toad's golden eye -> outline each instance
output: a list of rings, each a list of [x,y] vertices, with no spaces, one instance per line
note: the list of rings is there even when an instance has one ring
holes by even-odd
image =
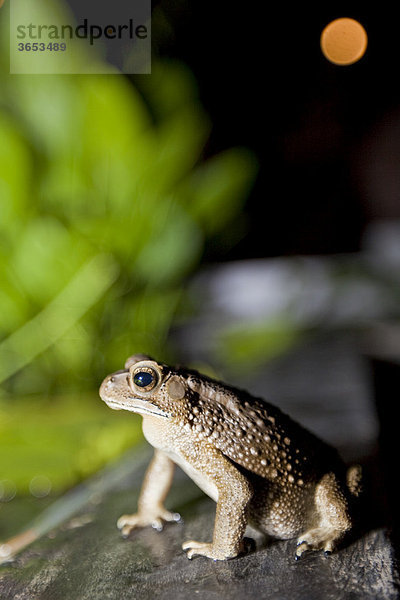
[[[152,369],[148,368],[145,370],[139,370],[135,373],[134,373],[132,377],[132,381],[134,385],[140,388],[144,391],[151,391],[156,385],[158,380],[157,373]]]

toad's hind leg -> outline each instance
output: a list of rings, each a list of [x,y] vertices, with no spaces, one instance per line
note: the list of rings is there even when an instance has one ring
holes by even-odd
[[[351,527],[351,523],[348,511],[348,503],[340,485],[334,473],[326,473],[316,486],[314,500],[315,514],[312,520],[313,526],[302,534],[297,540],[296,559],[300,558],[303,553],[308,550],[324,550],[328,555],[332,552],[337,544],[344,535]]]

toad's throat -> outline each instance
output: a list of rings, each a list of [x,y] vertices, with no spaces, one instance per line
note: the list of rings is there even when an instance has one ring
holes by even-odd
[[[156,406],[146,401],[142,401],[135,398],[131,400],[125,400],[120,402],[113,399],[106,400],[107,405],[111,408],[115,410],[125,410],[136,413],[148,415],[149,414],[163,417],[165,418],[169,416],[168,414],[160,409]]]

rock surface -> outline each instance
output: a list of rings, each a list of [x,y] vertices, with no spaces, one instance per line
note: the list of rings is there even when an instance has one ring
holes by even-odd
[[[271,599],[334,599],[397,598],[397,577],[392,547],[384,530],[380,528],[365,533],[328,558],[321,553],[311,553],[298,562],[294,560],[295,541],[271,541],[257,537],[257,549],[249,554],[227,562],[214,562],[201,557],[189,561],[181,549],[181,543],[188,538],[211,540],[214,515],[214,503],[200,495],[196,487],[182,473],[177,476],[168,504],[184,516],[185,522],[166,526],[161,533],[150,528],[133,532],[128,539],[122,539],[115,525],[119,515],[134,508],[143,472],[143,465],[133,475],[133,491],[125,489],[114,491],[102,499],[98,498],[65,524],[29,547],[12,562],[0,567],[0,596],[2,600],[97,600],[139,598],[143,599],[242,599],[247,597]]]

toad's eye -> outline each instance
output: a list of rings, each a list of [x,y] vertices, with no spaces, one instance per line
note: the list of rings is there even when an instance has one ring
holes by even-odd
[[[157,380],[156,375],[153,371],[139,371],[133,375],[133,383],[138,387],[148,391],[154,388],[156,384]]]

